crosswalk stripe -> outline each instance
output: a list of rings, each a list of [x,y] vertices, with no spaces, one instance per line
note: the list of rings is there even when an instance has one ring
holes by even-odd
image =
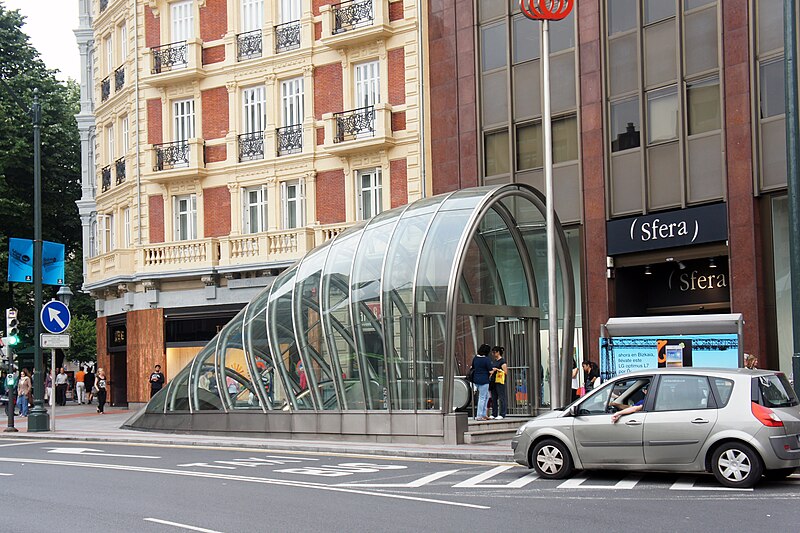
[[[373,488],[418,488],[454,473],[458,472],[458,470],[449,470],[435,473],[429,475],[408,483],[380,483],[374,484],[352,483],[345,483],[334,485],[338,487],[350,487]]]
[[[739,491],[752,492],[754,488],[733,488],[721,486],[703,486],[697,487],[695,484],[698,478],[690,477],[681,477],[671,485],[669,490],[698,491]]]
[[[617,489],[628,490],[633,489],[642,478],[642,475],[630,475],[619,481],[614,485],[605,486],[603,485],[583,485],[583,483],[589,479],[588,476],[583,475],[572,478],[560,484],[557,488],[560,489],[573,489],[577,488],[586,489]]]

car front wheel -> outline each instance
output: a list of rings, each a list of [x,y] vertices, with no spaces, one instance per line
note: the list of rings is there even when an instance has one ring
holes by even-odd
[[[562,479],[567,477],[573,472],[573,466],[571,456],[565,445],[560,441],[553,439],[547,439],[536,444],[532,454],[532,462],[536,471],[542,478],[549,479]]]
[[[711,465],[713,474],[722,485],[732,488],[751,488],[760,480],[763,470],[760,458],[754,450],[743,443],[733,442],[721,445],[713,454]]]

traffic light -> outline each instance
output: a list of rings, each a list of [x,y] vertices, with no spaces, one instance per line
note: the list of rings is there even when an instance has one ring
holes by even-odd
[[[17,317],[17,310],[14,308],[8,308],[6,311],[6,335],[2,340],[6,346],[16,346],[19,342],[19,325]]]

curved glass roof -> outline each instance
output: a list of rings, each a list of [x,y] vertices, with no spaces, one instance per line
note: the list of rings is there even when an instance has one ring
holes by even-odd
[[[546,265],[541,259],[545,246],[544,200],[540,193],[522,184],[465,189],[429,198],[382,213],[351,228],[313,250],[275,279],[273,284],[249,303],[147,406],[146,413],[270,411],[452,411],[452,378],[464,374],[479,344],[508,342],[507,350],[520,352],[515,359],[521,386],[535,390],[541,386],[540,308],[547,293]],[[558,245],[560,294],[558,303],[564,334],[562,356],[572,369],[573,283],[565,238],[558,225]],[[512,321],[523,322],[527,330],[526,342],[503,325]],[[531,411],[540,401],[524,396]]]

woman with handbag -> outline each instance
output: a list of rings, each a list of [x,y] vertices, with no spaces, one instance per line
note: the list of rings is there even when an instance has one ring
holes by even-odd
[[[100,368],[97,373],[95,385],[94,387],[96,390],[95,394],[96,394],[98,400],[98,404],[97,413],[103,414],[107,396],[107,383],[105,374],[104,370]]]
[[[494,359],[491,374],[493,384],[492,401],[492,412],[491,419],[502,420],[507,416],[507,400],[506,385],[508,369],[505,359],[503,358],[504,348],[500,346],[496,346],[492,348],[492,355]]]

